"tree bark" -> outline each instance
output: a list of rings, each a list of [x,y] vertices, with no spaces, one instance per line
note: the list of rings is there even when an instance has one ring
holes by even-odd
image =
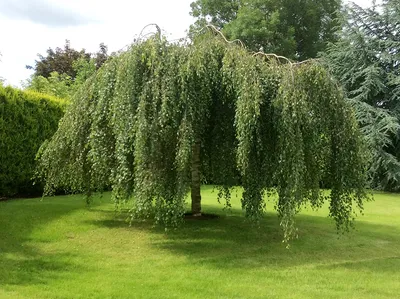
[[[201,207],[200,178],[200,158],[201,144],[199,140],[196,140],[192,147],[192,154],[191,177],[191,197],[192,203],[191,207],[193,216],[201,216]]]

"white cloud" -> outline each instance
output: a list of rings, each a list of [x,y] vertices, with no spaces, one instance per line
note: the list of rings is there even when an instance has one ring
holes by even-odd
[[[0,0],[0,16],[13,20],[28,20],[34,23],[41,24],[52,27],[77,26],[93,22],[94,20],[87,16],[80,14],[79,11],[74,11],[66,7],[58,5],[53,1],[41,0],[32,0],[28,1],[24,0],[16,0],[10,1]]]
[[[135,36],[139,34],[143,27],[150,23],[157,23],[163,30],[169,39],[184,37],[185,32],[194,21],[189,14],[191,0],[177,0],[171,1],[155,0],[139,1],[115,0],[111,1],[87,0],[70,0],[46,1],[52,5],[41,10],[45,15],[38,15],[34,18],[15,12],[10,13],[11,7],[4,11],[3,0],[0,0],[0,26],[1,30],[0,49],[2,55],[0,65],[0,76],[6,79],[7,84],[19,86],[21,81],[27,79],[32,72],[25,69],[25,65],[33,65],[38,53],[45,54],[48,48],[63,47],[66,39],[71,40],[71,46],[78,50],[84,48],[91,53],[97,51],[99,43],[103,42],[109,47],[109,51],[116,51],[131,43]],[[78,25],[76,20],[67,22],[67,18],[54,25],[55,19],[46,15],[52,13],[59,14],[63,10],[67,12],[63,15],[68,17],[71,11],[85,21]],[[32,7],[39,2],[43,4],[45,0],[22,0],[26,7]],[[41,17],[47,21],[35,21]],[[92,23],[88,20],[97,20]],[[2,16],[7,13],[7,17]]]

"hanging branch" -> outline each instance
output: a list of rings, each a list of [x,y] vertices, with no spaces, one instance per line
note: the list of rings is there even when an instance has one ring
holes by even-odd
[[[206,178],[223,187],[228,206],[230,196],[229,187],[243,183],[242,206],[248,218],[258,222],[266,210],[265,191],[275,187],[279,197],[277,205],[285,242],[296,236],[295,216],[300,206],[309,202],[318,208],[325,199],[330,201],[330,215],[336,222],[338,229],[349,229],[355,205],[362,209],[364,198],[364,160],[360,136],[353,113],[330,76],[320,64],[302,62],[304,67],[296,68],[294,63],[281,55],[245,52],[241,42],[227,40],[220,31],[210,25],[209,29],[218,34],[206,39],[199,39],[193,47],[169,43],[163,38],[146,39],[134,44],[128,50],[106,64],[77,92],[55,135],[42,149],[39,161],[38,176],[46,180],[46,194],[59,187],[78,192],[101,191],[111,186],[113,198],[118,205],[134,197],[131,216],[135,218],[150,218],[169,227],[178,226],[185,211],[185,198],[191,186],[190,177],[193,165],[193,142],[202,142],[195,152],[195,166]],[[331,195],[324,197],[319,190],[319,184],[328,173],[332,190]],[[273,64],[254,57],[258,54],[282,63]],[[193,187],[199,197],[199,176],[196,175]]]
[[[139,42],[144,36],[143,35],[144,30],[149,27],[152,26],[156,27],[157,33],[151,32],[150,34],[158,35],[160,38],[161,36],[161,29],[158,24],[154,23],[151,23],[149,24],[144,27],[143,28],[140,33],[138,38]],[[145,35],[146,36],[148,36],[149,35],[149,33]]]
[[[237,39],[230,41],[226,38],[224,34],[213,25],[212,24],[208,24],[207,26],[206,24],[206,28],[210,29],[218,34],[223,38],[226,43],[230,44],[239,43],[243,49],[245,46],[243,42],[239,39]]]
[[[272,53],[256,52],[258,53],[254,53],[253,56],[263,56],[269,59],[271,58],[271,57],[276,59],[279,63],[280,60],[284,60],[285,61],[291,66],[293,65],[292,61],[289,59],[283,56],[282,56]]]

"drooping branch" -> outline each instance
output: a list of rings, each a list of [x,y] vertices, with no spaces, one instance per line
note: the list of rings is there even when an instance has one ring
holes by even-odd
[[[149,36],[147,35],[149,34],[143,35],[144,30],[151,26],[154,26],[155,27],[157,31],[156,35],[160,37],[161,37],[162,34],[161,29],[158,24],[154,23],[150,23],[152,24],[149,24],[144,27],[143,28],[140,33],[138,39],[138,41],[141,41],[145,36]],[[156,34],[153,32],[149,33],[152,34]]]
[[[116,204],[134,198],[131,213],[133,217],[154,217],[156,222],[177,226],[185,210],[185,198],[190,187],[192,192],[192,209],[195,214],[201,213],[200,172],[207,182],[221,184],[229,204],[229,187],[241,182],[244,188],[242,205],[247,217],[257,221],[262,217],[266,208],[265,192],[274,188],[279,196],[277,206],[285,241],[293,238],[296,232],[294,218],[300,206],[309,203],[317,207],[328,198],[331,203],[331,215],[340,228],[347,228],[351,222],[352,202],[362,207],[362,201],[365,197],[364,186],[362,150],[359,133],[352,113],[335,83],[321,65],[312,61],[295,64],[288,59],[274,54],[261,54],[282,63],[271,63],[235,44],[229,42],[219,34],[212,34],[190,45],[171,44],[157,37],[137,42],[126,52],[105,64],[75,97],[59,127],[58,131],[44,150],[40,160],[39,173],[46,180],[48,189],[67,187],[75,191],[100,190],[111,186]],[[319,191],[319,182],[327,180],[333,189],[330,197],[323,197]]]

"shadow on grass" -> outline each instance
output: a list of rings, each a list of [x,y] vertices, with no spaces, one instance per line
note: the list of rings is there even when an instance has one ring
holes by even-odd
[[[135,221],[130,228],[126,221],[127,213],[117,214],[100,206],[95,202],[88,211],[91,216],[82,218],[82,222],[102,228],[109,228],[113,230],[111,235],[119,239],[119,231],[146,232],[146,241],[155,249],[184,257],[192,267],[205,266],[224,270],[243,271],[263,268],[280,270],[295,267],[302,267],[330,271],[338,268],[353,271],[368,271],[397,273],[400,266],[400,235],[396,227],[363,222],[361,217],[356,224],[356,230],[342,236],[337,235],[332,221],[325,217],[299,215],[296,219],[299,230],[299,239],[293,240],[289,251],[282,243],[282,234],[277,216],[270,212],[257,228],[244,219],[240,210],[232,210],[231,214],[222,214],[220,209],[210,206],[204,206],[207,213],[219,213],[221,217],[205,221],[187,220],[181,228],[166,233],[163,228],[154,226],[152,221]],[[52,280],[67,278],[70,272],[77,273],[91,270],[91,265],[85,263],[86,259],[83,253],[57,247],[57,251],[45,250],[37,243],[52,243],[57,236],[47,236],[33,237],[32,232],[45,226],[50,225],[53,221],[78,210],[84,209],[84,201],[74,196],[45,199],[42,203],[35,199],[5,202],[0,203],[0,285],[12,285],[45,284]],[[129,251],[120,254],[129,255]],[[110,202],[106,197],[103,201]],[[115,245],[115,251],[120,249]]]
[[[12,257],[1,257],[0,266],[2,270],[0,273],[0,285],[10,285],[47,284],[49,280],[53,280],[62,277],[70,271],[80,271],[83,270],[70,260],[74,258],[73,255],[66,253],[45,253],[37,251],[34,247],[25,246],[25,250],[13,255]]]
[[[356,221],[356,229],[344,235],[338,235],[331,219],[324,217],[299,215],[296,219],[299,230],[299,238],[292,241],[288,250],[282,242],[282,232],[279,226],[279,220],[275,214],[269,213],[257,228],[240,216],[240,211],[236,211],[230,216],[224,216],[206,221],[186,220],[183,226],[179,229],[166,232],[161,227],[154,227],[151,221],[132,222],[131,231],[145,231],[153,236],[151,240],[151,245],[160,250],[166,250],[174,254],[185,256],[193,266],[200,265],[205,265],[223,269],[245,269],[266,267],[270,269],[280,269],[301,266],[323,269],[345,268],[351,270],[390,271],[397,272],[400,266],[400,237],[396,228],[391,226],[373,224],[360,221]],[[128,225],[123,217],[93,222],[91,223],[102,227],[117,229],[126,229]]]
[[[31,237],[32,232],[36,229],[47,226],[53,221],[63,216],[85,207],[84,200],[79,196],[62,196],[55,198],[45,198],[42,202],[39,198],[33,199],[10,200],[0,203],[0,270],[0,285],[11,284],[44,284],[51,279],[56,278],[66,273],[73,268],[76,270],[80,266],[71,262],[75,256],[68,252],[45,252],[38,247],[36,243],[51,243],[52,239],[42,239],[38,240]]]

